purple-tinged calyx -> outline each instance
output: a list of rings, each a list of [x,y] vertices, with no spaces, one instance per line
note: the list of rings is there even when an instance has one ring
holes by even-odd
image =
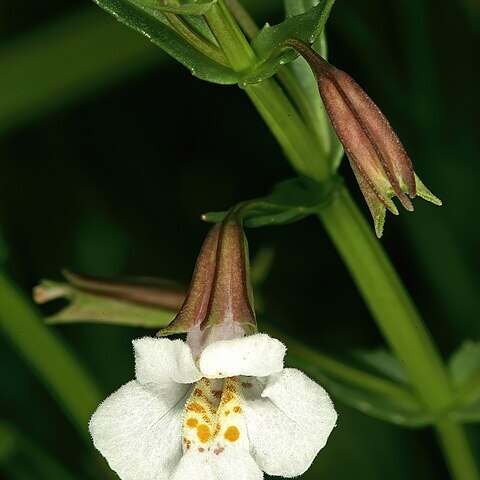
[[[213,341],[240,337],[256,332],[256,320],[253,305],[253,298],[249,275],[248,248],[241,221],[235,214],[229,214],[222,222],[211,228],[205,240],[198,258],[188,292],[180,311],[170,325],[158,332],[158,336],[188,332],[187,340],[195,354],[199,352],[207,345]]]
[[[414,172],[410,159],[398,137],[382,112],[351,76],[331,65],[326,61],[308,45],[296,39],[291,39],[285,42],[307,60],[317,80],[319,91],[332,124],[342,144],[374,220],[376,235],[381,238],[387,209],[397,216],[399,212],[392,199],[395,195],[408,211],[413,211],[411,200],[417,195],[437,205],[441,205],[441,201],[427,189]]]

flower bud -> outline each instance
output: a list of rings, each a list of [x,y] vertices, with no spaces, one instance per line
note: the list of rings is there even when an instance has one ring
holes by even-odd
[[[233,214],[229,214],[223,221],[212,228],[206,238],[198,258],[187,296],[178,314],[171,324],[158,332],[157,336],[188,332],[187,340],[194,352],[199,352],[212,341],[242,337],[256,332],[256,321],[253,306],[253,298],[249,274],[248,249],[240,218]]]
[[[184,301],[179,311],[173,321],[166,327],[158,332],[156,336],[165,336],[177,333],[183,333],[187,332],[192,328],[199,325],[204,321],[208,308],[215,272],[218,245],[220,230],[220,223],[211,228],[205,239],[198,257],[196,263],[189,288]]]
[[[441,205],[441,201],[426,188],[416,175],[411,162],[403,146],[386,118],[377,106],[355,81],[352,77],[331,65],[307,45],[300,41],[292,39],[286,42],[307,60],[317,80],[319,91],[332,124],[342,144],[374,220],[376,235],[381,238],[387,209],[397,216],[399,212],[392,199],[395,195],[408,211],[413,211],[411,200],[417,195],[437,205]]]

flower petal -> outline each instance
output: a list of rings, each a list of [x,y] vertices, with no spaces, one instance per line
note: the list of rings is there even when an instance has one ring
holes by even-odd
[[[182,458],[171,480],[189,480],[193,479],[198,480],[215,480],[214,474],[206,458],[206,453],[200,453],[197,451],[187,451]]]
[[[249,453],[241,448],[227,448],[218,453],[214,453],[210,451],[200,452],[196,449],[187,452],[181,460],[179,465],[171,480],[259,480],[263,479],[263,474],[259,467]]]
[[[182,413],[184,405],[182,399],[186,397],[190,387],[177,384],[171,384],[163,388],[142,385],[136,381],[131,381],[109,396],[98,408],[90,420],[89,429],[95,446],[106,458],[110,466],[122,480],[155,480],[170,478],[182,456],[181,431]]]
[[[259,480],[263,479],[263,473],[255,461],[250,454],[250,453],[241,448],[226,448],[223,452],[217,455],[211,457],[211,467],[215,476],[215,480]]]
[[[230,340],[218,341],[211,344],[205,348],[200,357],[199,362],[200,369],[204,376],[211,378],[222,378],[240,375],[261,377],[268,376],[275,373],[279,373],[283,367],[283,360],[286,349],[284,345],[278,340],[272,338],[265,334],[256,334],[247,337]]]
[[[261,469],[268,474],[286,477],[294,477],[300,475],[308,469],[320,449],[324,447],[329,436],[336,423],[337,415],[326,391],[301,372],[294,369],[286,369],[280,374],[269,378],[263,390],[255,392],[260,383],[245,391],[247,396],[245,413],[252,454]]]
[[[202,377],[193,360],[190,348],[186,343],[181,340],[172,340],[159,338],[145,337],[132,341],[135,353],[135,363],[136,377],[139,382],[143,384],[154,383],[160,384],[173,383],[193,383],[197,381]]]

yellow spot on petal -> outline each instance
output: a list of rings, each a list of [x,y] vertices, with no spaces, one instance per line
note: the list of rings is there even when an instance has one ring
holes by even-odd
[[[225,439],[231,442],[234,442],[238,440],[240,436],[240,433],[237,427],[233,426],[231,426],[225,431],[224,435]]]
[[[200,441],[200,442],[205,443],[209,441],[211,437],[211,432],[209,427],[205,424],[200,424],[197,428],[197,435]]]
[[[237,413],[241,413],[242,411],[241,407],[239,406],[235,406],[233,409],[234,412]]]
[[[196,418],[189,418],[186,423],[187,426],[191,428],[194,428],[198,426],[199,422]]]

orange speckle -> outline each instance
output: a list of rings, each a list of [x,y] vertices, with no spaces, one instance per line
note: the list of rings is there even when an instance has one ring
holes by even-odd
[[[225,431],[224,435],[225,439],[231,442],[234,442],[238,440],[240,436],[240,433],[237,427],[233,426],[231,426]]]
[[[232,393],[228,392],[229,393],[224,393],[224,394],[222,398],[222,403],[227,403],[234,399],[235,397]]]
[[[234,412],[237,413],[241,413],[242,411],[241,407],[239,406],[235,406],[233,409]]]
[[[192,411],[198,413],[205,413],[205,408],[201,405],[197,403],[191,403],[185,408],[189,411]]]
[[[193,394],[195,396],[201,396],[203,395],[203,391],[199,388],[195,388]]]
[[[191,428],[194,428],[198,426],[199,422],[196,418],[189,418],[186,423],[187,426]]]
[[[205,443],[209,441],[211,437],[211,432],[209,426],[205,424],[200,424],[197,428],[197,437],[199,438],[200,442]]]
[[[219,398],[221,398],[222,392],[221,390],[215,390],[212,392],[214,397]]]

